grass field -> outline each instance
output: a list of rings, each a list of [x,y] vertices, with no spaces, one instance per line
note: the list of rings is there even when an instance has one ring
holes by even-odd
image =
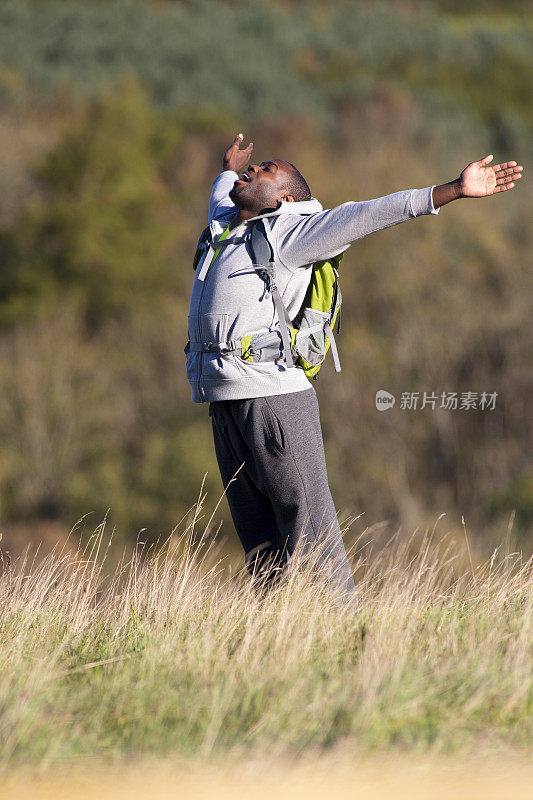
[[[5,556],[1,582],[0,755],[4,776],[23,767],[47,775],[80,764],[100,763],[119,767],[152,758],[191,759],[196,763],[220,759],[292,759],[311,753],[328,755],[341,747],[349,770],[354,759],[387,754],[492,758],[531,756],[533,717],[532,562],[499,548],[488,563],[474,564],[465,550],[428,530],[408,539],[397,536],[375,554],[364,546],[351,554],[361,604],[357,613],[342,607],[297,559],[291,567],[286,581],[262,601],[255,596],[245,573],[225,568],[217,555],[217,537],[196,535],[194,520],[184,532],[151,549],[143,546],[109,570],[110,537],[102,524],[86,547],[8,562]]]

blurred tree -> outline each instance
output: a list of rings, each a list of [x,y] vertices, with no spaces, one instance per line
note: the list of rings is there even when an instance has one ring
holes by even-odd
[[[76,121],[60,143],[44,160],[37,170],[42,193],[28,205],[26,212],[12,229],[3,233],[1,243],[7,263],[0,276],[0,318],[7,322],[43,306],[48,307],[60,302],[62,296],[75,295],[89,322],[96,325],[106,314],[132,309],[141,300],[146,303],[168,290],[170,283],[171,251],[180,227],[168,223],[169,209],[177,203],[161,173],[167,143],[158,119],[135,79],[124,82],[120,90],[103,94]],[[179,138],[179,131],[175,131],[175,144]]]

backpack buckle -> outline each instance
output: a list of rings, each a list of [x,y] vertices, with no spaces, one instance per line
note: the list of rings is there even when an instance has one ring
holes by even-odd
[[[237,340],[229,340],[226,342],[218,345],[218,352],[222,355],[226,355],[233,352],[237,349]]]
[[[265,297],[269,297],[276,288],[273,267],[271,266],[268,267],[260,265],[253,265],[254,269],[265,284],[262,299]]]

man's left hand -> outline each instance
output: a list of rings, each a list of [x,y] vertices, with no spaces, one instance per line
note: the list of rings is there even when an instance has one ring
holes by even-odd
[[[517,166],[516,161],[509,161],[493,166],[487,166],[494,156],[489,155],[482,159],[471,163],[462,171],[459,180],[461,196],[475,198],[488,196],[514,188],[515,181],[521,178],[522,166]]]

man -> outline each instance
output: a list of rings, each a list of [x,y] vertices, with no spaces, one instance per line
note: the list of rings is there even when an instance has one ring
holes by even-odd
[[[239,133],[223,157],[223,172],[214,180],[209,208],[210,246],[197,264],[188,318],[187,377],[191,385],[193,402],[210,402],[216,455],[235,527],[245,552],[245,562],[250,573],[267,587],[284,574],[284,566],[297,549],[304,556],[313,556],[315,569],[323,573],[342,601],[356,605],[356,591],[328,483],[316,392],[301,368],[286,360],[281,336],[274,358],[267,348],[254,353],[253,361],[246,355],[243,342],[252,333],[280,332],[279,316],[273,293],[253,261],[250,240],[253,225],[264,218],[271,218],[265,230],[274,258],[276,284],[291,321],[297,316],[310,281],[312,263],[343,253],[354,241],[376,231],[422,215],[438,215],[440,207],[458,198],[481,197],[509,190],[521,176],[522,167],[512,161],[489,167],[492,155],[468,165],[457,179],[443,185],[402,191],[369,201],[349,201],[325,212],[297,168],[280,158],[250,165],[253,143],[242,149],[243,135]]]

